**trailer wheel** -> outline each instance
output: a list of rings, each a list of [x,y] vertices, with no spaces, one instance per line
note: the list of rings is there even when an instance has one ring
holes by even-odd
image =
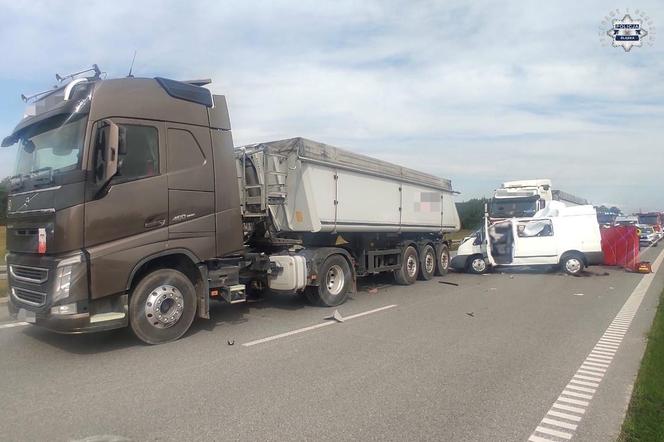
[[[352,283],[352,273],[347,260],[341,255],[336,254],[328,257],[319,270],[319,285],[307,287],[305,291],[306,297],[312,304],[327,307],[337,306],[345,302],[348,297]]]
[[[194,286],[187,276],[177,270],[169,269],[160,269],[150,273],[139,282],[132,292],[129,303],[129,320],[132,331],[139,339],[148,344],[159,344],[176,340],[182,336],[189,328],[193,322],[196,311],[196,292]]]
[[[487,272],[488,268],[486,261],[482,255],[478,254],[470,257],[467,262],[467,271],[471,273],[478,274],[483,274]]]
[[[394,272],[396,282],[401,285],[408,285],[412,284],[416,281],[418,274],[419,260],[417,251],[413,246],[409,246],[403,251],[401,268]]]
[[[438,249],[438,250],[435,275],[439,276],[443,276],[447,274],[449,270],[450,262],[451,261],[449,249],[447,245],[443,244]]]
[[[418,277],[422,280],[430,280],[434,275],[437,266],[436,253],[434,248],[430,245],[426,245],[423,249],[421,258],[419,274]]]
[[[573,276],[577,276],[583,271],[584,267],[584,258],[580,253],[576,252],[568,252],[563,255],[560,262],[563,270],[568,274]]]

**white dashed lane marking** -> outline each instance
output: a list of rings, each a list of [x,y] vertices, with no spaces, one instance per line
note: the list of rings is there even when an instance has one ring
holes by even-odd
[[[5,324],[0,325],[0,329],[4,329],[17,327],[22,326],[29,325],[29,323],[25,322],[15,322],[11,323]]]
[[[612,362],[615,355],[634,317],[664,258],[664,254],[660,253],[652,267],[652,273],[644,275],[608,328],[590,352],[529,438],[530,442],[567,441],[572,439],[595,394]]]
[[[245,347],[249,347],[260,344],[283,338],[309,331],[320,328],[337,324],[337,322],[328,320],[328,321],[310,326],[263,338],[245,343],[241,345]],[[344,317],[344,321],[346,321],[361,317],[393,308],[397,306],[393,304],[367,311]]]

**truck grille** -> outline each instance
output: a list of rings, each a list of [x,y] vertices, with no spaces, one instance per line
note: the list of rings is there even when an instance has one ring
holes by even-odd
[[[20,301],[31,305],[40,307],[44,305],[46,298],[46,294],[25,289],[21,288],[14,287],[11,289],[14,297]]]
[[[34,283],[39,284],[46,282],[48,278],[48,269],[42,268],[25,266],[17,265],[10,265],[10,272],[13,277],[17,280],[21,281]]]

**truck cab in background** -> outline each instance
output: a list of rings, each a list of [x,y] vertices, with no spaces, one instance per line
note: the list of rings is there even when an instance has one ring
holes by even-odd
[[[528,217],[532,216],[539,210],[545,208],[550,201],[559,201],[569,206],[578,205],[585,205],[589,204],[587,200],[583,199],[562,191],[552,189],[552,184],[550,179],[533,179],[531,180],[521,180],[504,182],[501,187],[495,190],[494,194],[489,203],[488,211],[491,218],[496,220],[517,217]]]

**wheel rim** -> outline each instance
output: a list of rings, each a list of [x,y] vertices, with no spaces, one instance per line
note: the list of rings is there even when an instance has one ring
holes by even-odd
[[[329,293],[333,295],[337,295],[341,293],[343,289],[345,282],[345,276],[343,270],[340,266],[335,264],[330,267],[326,275],[326,286]]]
[[[409,255],[406,262],[407,270],[409,277],[415,277],[417,273],[417,261],[414,255],[412,254],[410,255]]]
[[[425,256],[425,268],[426,272],[430,274],[434,272],[435,266],[435,258],[434,254],[430,250]]]
[[[448,268],[449,264],[449,257],[447,253],[448,252],[443,251],[441,254],[440,262],[441,264],[441,269],[445,270]]]
[[[153,327],[161,329],[168,328],[176,324],[182,315],[184,310],[184,297],[177,287],[170,285],[161,285],[153,290],[148,296],[145,303],[145,315],[148,321]]]
[[[580,271],[582,266],[580,260],[576,258],[571,258],[566,261],[565,266],[567,271],[571,273],[576,273]]]
[[[476,258],[472,261],[471,265],[474,271],[479,272],[483,272],[486,268],[486,262],[481,258]]]

